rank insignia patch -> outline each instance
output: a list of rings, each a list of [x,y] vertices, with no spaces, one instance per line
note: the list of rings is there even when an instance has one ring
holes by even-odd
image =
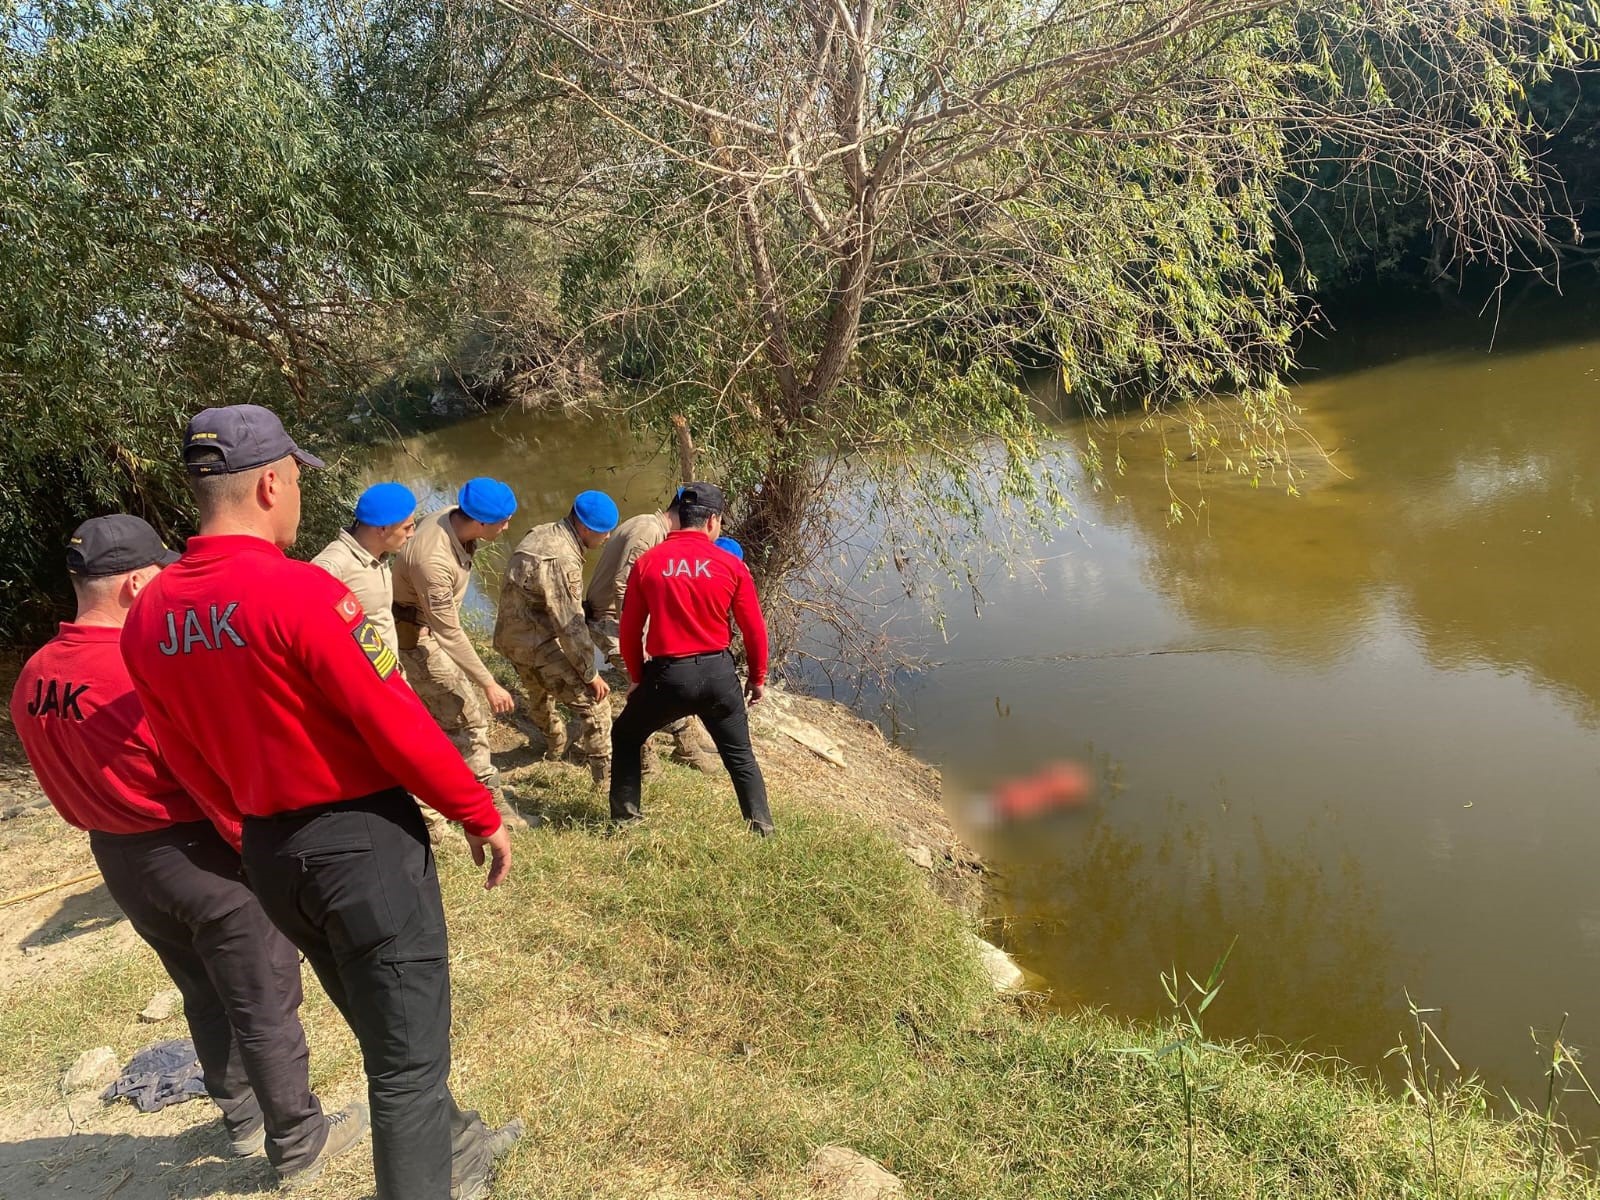
[[[367,658],[382,679],[388,679],[398,667],[398,659],[396,653],[384,641],[380,633],[370,620],[365,618],[352,629],[352,635]]]

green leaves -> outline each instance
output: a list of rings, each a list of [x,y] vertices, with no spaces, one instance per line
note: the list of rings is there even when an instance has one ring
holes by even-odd
[[[1,637],[48,618],[49,595],[29,594],[29,581],[54,581],[63,537],[79,520],[114,508],[140,512],[171,537],[185,530],[187,502],[175,464],[178,439],[188,414],[207,405],[251,401],[283,409],[302,436],[337,428],[353,396],[382,376],[389,338],[444,285],[472,234],[471,210],[457,202],[448,142],[403,110],[357,109],[332,88],[328,71],[278,6],[237,0],[128,0],[116,3],[11,3],[0,9],[0,292],[8,298],[0,319],[0,557]]]

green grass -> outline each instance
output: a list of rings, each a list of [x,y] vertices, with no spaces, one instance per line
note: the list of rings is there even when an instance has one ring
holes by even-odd
[[[673,767],[647,793],[645,826],[608,836],[585,777],[565,768],[533,768],[511,786],[552,820],[517,839],[513,881],[488,895],[463,851],[446,853],[442,870],[452,926],[457,1094],[495,1120],[522,1115],[530,1134],[507,1161],[495,1197],[785,1197],[805,1195],[802,1166],[818,1145],[843,1142],[881,1161],[922,1198],[1183,1197],[1185,1124],[1177,1084],[1167,1065],[1119,1051],[1164,1043],[1166,1032],[1091,1015],[1061,1016],[1037,1001],[994,1000],[962,937],[967,921],[935,900],[922,876],[884,836],[774,789],[780,836],[764,843],[743,833],[725,784]],[[1243,1046],[1203,1053],[1195,1070],[1195,1195],[1211,1197],[1530,1197],[1536,1126],[1492,1122],[1471,1090],[1443,1100],[1437,1113],[1441,1185],[1436,1192],[1424,1114],[1347,1070]],[[159,975],[119,961],[38,994],[39,1003],[7,1005],[0,1022],[5,1102],[19,1102],[83,1047],[127,1033],[96,1014],[107,1004],[130,1017]],[[335,1093],[359,1088],[359,1061],[318,995],[306,1005],[318,1084]],[[1547,1171],[1544,1196],[1597,1196],[1591,1181],[1563,1160]],[[329,1197],[363,1184],[344,1172],[329,1181]]]

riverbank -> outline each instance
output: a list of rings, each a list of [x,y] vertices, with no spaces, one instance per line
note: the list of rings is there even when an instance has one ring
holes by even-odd
[[[787,696],[761,720],[757,748],[769,775],[781,835],[766,843],[742,834],[726,779],[669,766],[647,789],[645,826],[611,837],[583,772],[535,762],[518,728],[497,726],[497,757],[523,807],[544,817],[542,827],[517,835],[516,873],[506,886],[486,895],[461,845],[440,857],[452,934],[457,1092],[495,1121],[520,1114],[530,1126],[493,1193],[497,1197],[782,1198],[818,1195],[805,1166],[818,1146],[847,1144],[899,1174],[910,1196],[1025,1198],[1184,1195],[1186,1146],[1192,1133],[1196,1195],[1346,1197],[1529,1195],[1534,1177],[1533,1128],[1488,1121],[1463,1094],[1436,1108],[1432,1139],[1423,1108],[1390,1098],[1351,1072],[1244,1046],[1205,1051],[1188,1078],[1198,1089],[1187,1125],[1174,1063],[1125,1052],[1165,1045],[1172,1031],[1086,1014],[1063,1017],[1037,998],[996,998],[968,939],[975,870],[938,808],[938,778],[841,707]],[[165,980],[96,888],[88,884],[4,909],[0,1035],[0,1196],[116,1195],[117,1200],[258,1194],[270,1181],[263,1160],[223,1161],[224,1140],[208,1106],[194,1103],[149,1116],[60,1095],[61,1074],[85,1048],[111,1046],[119,1058],[178,1027],[142,1025],[135,1015]],[[86,848],[45,812],[0,822],[0,871],[10,893],[90,869]],[[357,1048],[308,974],[306,1010],[315,1086],[336,1102],[361,1091]],[[365,1148],[309,1194],[329,1198],[370,1194]],[[1560,1161],[1545,1164],[1541,1196],[1596,1196],[1594,1185]]]

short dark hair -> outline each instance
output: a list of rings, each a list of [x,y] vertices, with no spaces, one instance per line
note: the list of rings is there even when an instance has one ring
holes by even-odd
[[[223,473],[188,476],[188,482],[203,521],[221,511],[239,505],[250,496],[261,473],[260,468],[233,473]],[[192,463],[219,463],[223,461],[223,453],[210,447],[191,452],[186,461]]]
[[[707,526],[711,517],[717,515],[714,510],[704,506],[695,504],[679,504],[677,509],[680,526],[685,529],[701,529]]]

